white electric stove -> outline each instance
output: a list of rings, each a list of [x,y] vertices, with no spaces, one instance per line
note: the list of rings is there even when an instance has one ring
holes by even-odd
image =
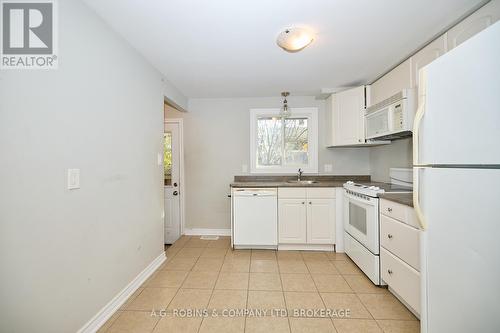
[[[370,279],[375,285],[381,285],[379,256],[380,252],[379,233],[379,195],[382,193],[405,193],[412,192],[412,169],[390,168],[391,183],[370,182],[364,183],[356,183],[350,180],[344,184],[344,244],[346,253],[360,268]]]

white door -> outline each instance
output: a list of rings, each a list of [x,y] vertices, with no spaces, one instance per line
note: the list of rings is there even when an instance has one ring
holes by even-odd
[[[173,244],[180,236],[180,151],[179,123],[165,123],[164,132],[164,189],[165,211],[165,244]]]
[[[309,199],[307,207],[307,242],[311,244],[335,244],[335,199]]]
[[[278,212],[279,220],[279,243],[284,244],[295,244],[293,243],[304,244],[307,242],[306,235],[306,199],[278,199],[279,213]]]

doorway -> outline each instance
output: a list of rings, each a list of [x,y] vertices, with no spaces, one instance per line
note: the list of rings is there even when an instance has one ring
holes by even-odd
[[[183,168],[182,130],[183,124],[181,119],[165,119],[164,126],[164,207],[165,211],[164,232],[164,236],[165,244],[173,244],[181,235],[183,231]]]

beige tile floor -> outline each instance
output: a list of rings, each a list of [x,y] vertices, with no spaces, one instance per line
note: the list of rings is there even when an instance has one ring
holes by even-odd
[[[224,236],[215,241],[202,240],[198,237],[184,236],[166,250],[167,260],[127,301],[98,332],[152,332],[156,333],[167,332],[197,333],[214,332],[336,332],[342,333],[355,332],[419,333],[419,321],[386,289],[374,286],[345,254],[318,252],[254,250],[230,250],[230,239]],[[289,309],[288,316],[283,317],[270,315],[263,317],[254,316],[214,317],[210,316],[180,317],[173,314],[175,309],[214,309],[220,311],[227,309]],[[293,309],[350,309],[350,318],[335,317],[331,318],[305,314],[294,315]],[[166,309],[167,316],[151,316],[153,309],[159,314],[161,309]]]

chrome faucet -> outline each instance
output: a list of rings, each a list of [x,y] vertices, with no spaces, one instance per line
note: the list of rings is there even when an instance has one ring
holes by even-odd
[[[302,178],[303,171],[299,168],[297,175],[297,181],[300,182],[301,180],[301,176]]]

